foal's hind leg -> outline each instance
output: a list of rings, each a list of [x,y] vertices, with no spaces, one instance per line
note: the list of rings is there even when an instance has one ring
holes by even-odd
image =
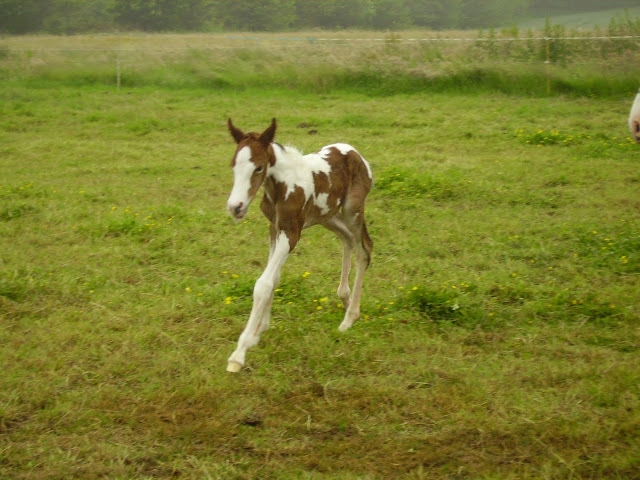
[[[328,222],[324,226],[333,232],[337,234],[342,241],[343,247],[341,278],[337,293],[342,302],[343,308],[347,310],[351,302],[351,291],[349,287],[349,279],[351,267],[352,253],[354,242],[354,237],[346,225],[339,218],[334,217]]]
[[[345,331],[350,328],[353,324],[360,316],[360,306],[361,294],[364,280],[364,276],[369,264],[372,248],[372,242],[368,234],[363,216],[358,214],[358,221],[353,232],[356,242],[356,270],[353,288],[348,308],[346,310],[344,318],[339,327],[339,331]]]
[[[352,258],[352,251],[351,240],[343,240],[343,252],[341,276],[341,280],[337,291],[338,295],[341,300],[344,309],[347,310],[351,302],[351,291],[349,287],[349,280]]]

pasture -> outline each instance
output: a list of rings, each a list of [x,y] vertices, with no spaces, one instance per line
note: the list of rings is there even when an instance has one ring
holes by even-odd
[[[89,478],[354,479],[554,479],[637,478],[640,467],[640,284],[640,148],[631,141],[626,122],[633,94],[580,97],[510,95],[494,91],[415,91],[381,96],[343,89],[314,92],[285,88],[124,85],[121,91],[90,80],[84,86],[57,76],[39,79],[24,71],[2,75],[0,115],[0,478],[23,479]],[[236,147],[225,127],[228,116],[247,129],[262,130],[272,116],[278,119],[277,141],[311,152],[336,141],[352,143],[370,162],[376,183],[367,200],[367,223],[375,247],[363,291],[361,319],[345,334],[336,330],[343,316],[336,290],[340,278],[341,242],[319,226],[308,230],[285,265],[273,308],[272,326],[248,357],[246,369],[234,376],[224,370],[249,313],[253,284],[267,263],[269,226],[254,202],[245,220],[235,224],[224,209],[231,185],[230,159]]]

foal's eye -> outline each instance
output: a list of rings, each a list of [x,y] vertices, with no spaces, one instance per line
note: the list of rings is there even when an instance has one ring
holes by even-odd
[[[264,167],[262,166],[257,167],[254,171],[254,174],[259,174],[263,171]]]

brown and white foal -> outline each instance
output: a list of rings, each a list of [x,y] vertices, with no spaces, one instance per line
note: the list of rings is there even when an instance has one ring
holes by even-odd
[[[237,347],[228,360],[227,372],[238,372],[243,367],[247,350],[257,344],[261,334],[269,327],[271,306],[275,289],[279,282],[282,267],[299,240],[303,229],[318,224],[336,233],[343,242],[342,274],[338,294],[346,311],[339,329],[344,332],[360,317],[360,299],[364,276],[370,261],[372,242],[367,232],[364,215],[365,199],[372,185],[372,174],[368,162],[350,145],[339,143],[323,147],[318,153],[303,155],[295,148],[282,146],[273,142],[276,130],[276,120],[262,133],[245,133],[233,125],[230,118],[227,127],[238,145],[232,161],[234,184],[226,207],[235,219],[242,219],[261,186],[265,192],[259,207],[270,222],[270,252],[266,268],[255,284],[253,295],[254,302],[248,322],[238,341]],[[353,249],[356,254],[356,271],[352,293],[349,287],[349,276]]]

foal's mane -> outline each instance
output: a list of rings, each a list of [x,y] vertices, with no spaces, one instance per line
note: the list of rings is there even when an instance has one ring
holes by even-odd
[[[284,146],[278,143],[274,142],[273,145],[279,147],[281,151],[288,159],[292,160],[296,160],[302,157],[303,153],[295,147],[288,145]]]

